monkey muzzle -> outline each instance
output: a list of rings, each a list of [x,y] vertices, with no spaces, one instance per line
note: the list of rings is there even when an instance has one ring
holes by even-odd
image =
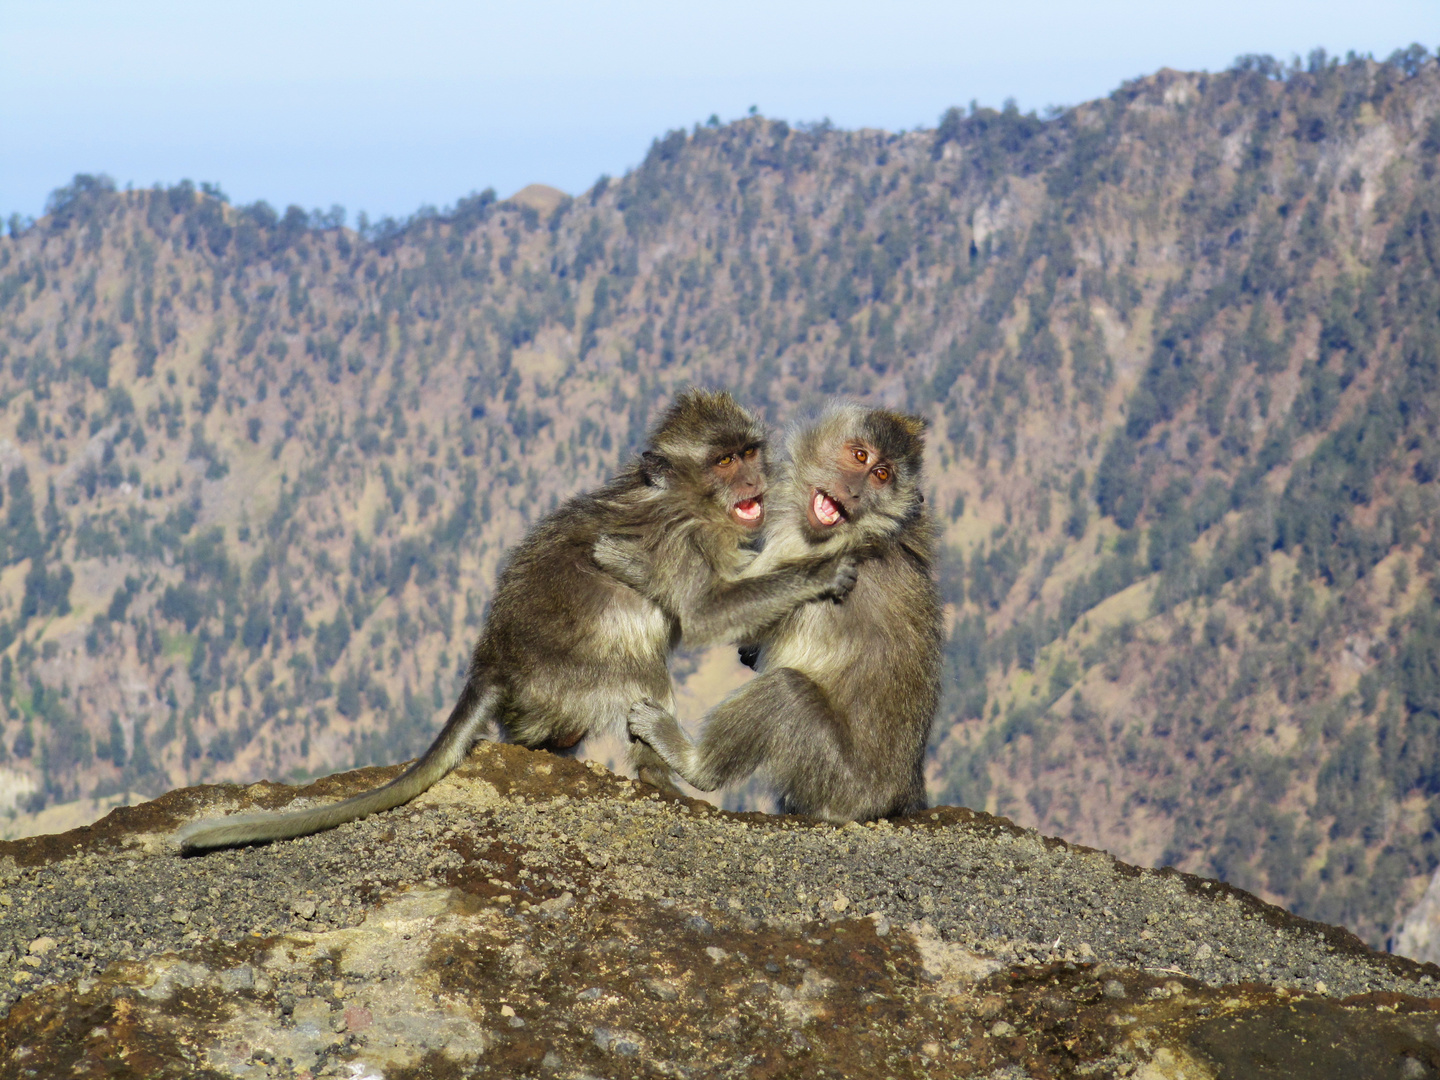
[[[847,516],[842,503],[827,493],[819,489],[814,490],[809,510],[813,525],[822,528],[832,527]]]
[[[759,525],[763,519],[764,511],[762,500],[758,497],[754,497],[737,501],[731,508],[731,512],[735,519],[741,524],[753,527]]]

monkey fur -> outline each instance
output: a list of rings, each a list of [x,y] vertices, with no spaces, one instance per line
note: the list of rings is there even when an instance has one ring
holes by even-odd
[[[459,764],[475,741],[500,727],[520,745],[565,750],[592,733],[623,724],[636,699],[674,702],[666,660],[680,640],[700,644],[739,640],[773,623],[797,603],[844,594],[854,583],[854,563],[823,550],[776,571],[740,575],[755,555],[742,547],[763,521],[768,479],[764,428],[727,393],[690,390],[677,399],[652,432],[647,449],[604,488],[572,498],[545,519],[519,544],[500,575],[485,627],[474,649],[465,686],[444,727],[425,754],[398,778],[377,789],[339,802],[289,813],[239,815],[193,822],[177,837],[186,852],[307,835],[399,805],[422,793]],[[644,594],[600,568],[591,553],[598,538],[620,536],[648,580]],[[632,760],[643,779],[669,784],[669,769],[642,744],[632,744]]]
[[[883,410],[842,404],[791,437],[788,476],[772,490],[765,546],[752,568],[756,573],[819,553],[860,555],[856,585],[842,603],[795,606],[751,645],[758,676],[708,714],[698,742],[691,742],[669,709],[655,700],[638,702],[629,715],[630,735],[649,744],[682,778],[701,790],[713,790],[760,770],[778,792],[783,810],[840,822],[909,813],[924,807],[923,754],[939,699],[942,637],[940,601],[932,572],[935,531],[920,493],[924,420]]]

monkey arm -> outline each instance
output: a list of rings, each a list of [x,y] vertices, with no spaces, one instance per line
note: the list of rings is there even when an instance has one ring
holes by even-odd
[[[821,599],[842,600],[853,587],[857,576],[855,560],[848,556],[831,556],[792,563],[761,574],[731,579],[721,578],[703,557],[668,545],[656,553],[638,539],[615,533],[601,535],[592,546],[592,557],[604,571],[677,615],[686,644],[697,646],[755,637],[802,603]]]
[[[758,575],[729,581],[711,581],[707,587],[685,592],[677,605],[683,637],[687,644],[702,645],[755,639],[800,604],[821,599],[842,600],[854,586],[857,576],[857,561],[847,555],[793,565]]]

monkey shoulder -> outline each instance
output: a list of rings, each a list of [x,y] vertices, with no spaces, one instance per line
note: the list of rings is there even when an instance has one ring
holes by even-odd
[[[879,592],[899,590],[905,595],[895,598],[895,602],[909,606],[913,603],[913,593],[920,591],[935,591],[935,583],[930,560],[925,558],[911,546],[898,541],[866,553],[859,562],[857,586],[864,583]]]

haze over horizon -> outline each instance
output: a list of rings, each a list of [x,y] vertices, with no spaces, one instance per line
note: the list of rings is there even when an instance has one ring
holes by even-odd
[[[1011,97],[1026,111],[1102,97],[1124,81],[1165,67],[1219,71],[1242,53],[1269,53],[1287,61],[1316,47],[1384,56],[1415,41],[1431,46],[1440,35],[1431,5],[1405,0],[1374,5],[1223,2],[1184,11],[1118,0],[1083,7],[1041,0],[1006,7],[913,0],[877,10],[853,2],[666,6],[634,0],[601,9],[554,0],[524,8],[434,0],[398,10],[375,2],[255,3],[240,22],[228,13],[156,0],[116,8],[89,0],[56,4],[12,3],[0,47],[0,115],[10,151],[0,158],[0,213],[40,216],[47,194],[79,172],[105,172],[123,186],[191,179],[218,183],[234,201],[348,207],[351,214],[404,216],[490,186],[504,196],[535,181],[578,194],[603,174],[617,175],[639,162],[651,140],[671,128],[744,115],[752,105],[769,117],[896,130],[933,125],[946,107],[975,100],[996,107]]]

